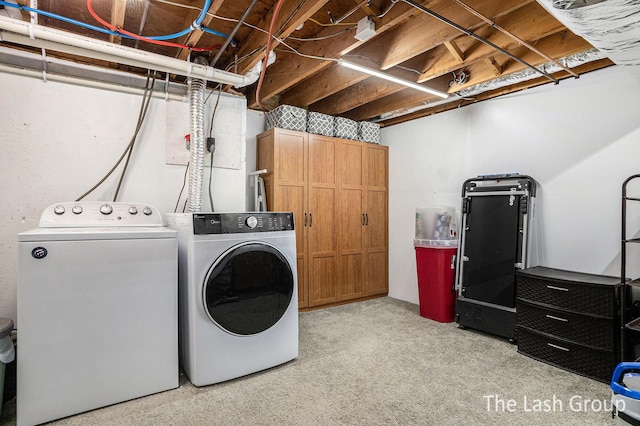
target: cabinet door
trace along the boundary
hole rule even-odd
[[[364,189],[364,144],[356,142],[341,140],[339,144],[338,166],[339,204],[338,215],[339,231],[338,235],[340,280],[339,289],[339,300],[345,300],[364,297],[365,222]]]
[[[307,258],[309,271],[309,306],[316,306],[337,301],[337,282],[338,278],[337,257],[337,235],[335,219],[337,214],[336,159],[336,139],[317,135],[309,135],[309,144],[308,215],[308,254]]]
[[[308,266],[306,260],[307,230],[304,219],[307,208],[308,145],[308,134],[289,130],[273,129],[273,142],[267,140],[260,142],[258,153],[259,157],[258,164],[269,170],[265,178],[265,186],[267,186],[267,204],[270,211],[292,211],[294,215],[297,253],[298,293],[299,308],[308,307]],[[262,150],[262,143],[267,147]],[[263,158],[270,160],[263,162]],[[269,141],[270,145],[265,144]]]
[[[367,146],[366,150],[365,193],[366,204],[365,216],[366,242],[365,263],[365,286],[364,290],[366,296],[384,294],[388,293],[388,148],[383,146]]]

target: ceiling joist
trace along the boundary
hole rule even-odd
[[[446,48],[455,60],[460,63],[463,63],[465,58],[464,54],[457,44],[454,40],[443,42]]]
[[[578,71],[564,67],[561,57],[589,51],[571,63],[594,63],[593,68],[609,66],[590,44],[567,28],[535,0],[322,0],[282,1],[280,12],[273,23],[274,33],[280,40],[272,39],[272,49],[276,51],[276,61],[266,69],[259,96],[262,104],[269,108],[287,104],[358,120],[378,120],[383,126],[448,108],[454,103],[463,104],[486,98],[483,93],[497,81],[504,81],[505,87],[491,92],[493,96],[529,85],[510,78],[515,75],[534,79],[539,72],[549,83],[558,81],[544,70],[564,70],[553,75],[579,75]],[[87,0],[38,0],[36,8],[47,13],[38,16],[38,24],[95,39],[97,43],[111,41],[125,47],[150,52],[173,59],[187,60],[192,52],[215,59],[213,67],[243,75],[264,57],[274,8],[280,0],[174,0],[168,2],[157,0],[92,0],[96,13],[124,31],[150,36],[188,33],[175,39],[138,40],[105,33],[90,27],[98,25],[87,9]],[[118,55],[107,57],[84,55],[81,51],[62,53],[48,47],[46,55],[146,75],[145,60],[133,65],[124,59],[118,63]],[[451,94],[453,103],[337,64],[337,58]],[[357,22],[368,16],[375,22],[375,34],[363,41],[355,38]],[[25,9],[13,11],[13,18],[30,22],[32,0],[16,0]],[[40,52],[36,43],[8,42],[10,34],[5,33],[0,45]],[[249,108],[256,108],[256,82],[246,87],[232,89],[246,95]],[[185,84],[185,76],[169,74],[167,80]],[[455,100],[462,89],[474,99]],[[193,22],[200,16],[206,31]],[[397,111],[403,111],[403,118],[394,118]],[[206,15],[200,8],[209,3]],[[550,68],[538,68],[541,64],[550,64]],[[583,65],[580,70],[592,69]]]
[[[123,28],[124,24],[127,6],[127,0],[114,0],[112,5],[111,16],[111,24],[118,28]],[[109,42],[114,43],[121,44],[121,37],[113,35],[109,35]]]

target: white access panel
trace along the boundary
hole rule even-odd
[[[164,228],[98,230],[94,229],[39,229],[19,235],[17,404],[17,425],[29,425],[41,423],[119,402],[178,387],[177,316],[177,241],[175,231]]]

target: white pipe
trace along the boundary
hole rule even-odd
[[[58,74],[49,73],[47,75],[47,81],[51,81],[78,86],[82,86],[91,88],[107,90],[130,94],[141,95],[144,91],[143,89],[103,82],[99,81],[67,76]],[[29,69],[12,67],[4,64],[0,64],[0,73],[4,73],[27,77],[42,80],[42,71]],[[184,101],[185,96],[173,93],[157,92],[153,92],[151,96],[167,100]]]
[[[119,62],[120,58],[115,55],[92,51],[79,47],[68,45],[41,39],[31,39],[27,36],[3,31],[0,34],[0,40],[17,44],[26,45],[33,47],[55,51],[79,56],[88,57],[95,59],[111,62]],[[154,68],[158,71],[169,72],[165,67],[159,66]],[[143,68],[149,68],[148,64],[140,65]]]
[[[252,84],[257,81],[261,72],[262,68],[263,61],[261,60],[254,65],[245,75],[245,80],[242,84],[237,84],[233,87],[239,88],[247,86]],[[267,65],[268,66],[274,63],[276,59],[276,53],[272,50],[269,54]]]
[[[30,52],[0,46],[0,61],[6,61],[0,64],[0,72],[35,78],[42,79],[42,63],[46,61],[47,75],[47,80],[76,85],[133,94],[143,94],[146,78],[135,74],[70,61],[48,56],[44,60],[41,55]],[[179,101],[186,101],[187,89],[182,83],[165,83],[165,87],[153,92],[152,96]]]
[[[261,169],[247,174],[252,177],[251,181],[251,185],[254,189],[254,211],[267,211],[265,206],[264,210],[260,207],[264,205],[265,202],[264,197],[264,182],[260,175],[268,173],[267,169]]]
[[[58,46],[50,49],[66,52],[69,47],[81,48],[82,56],[94,58],[99,54],[105,54],[112,58],[117,58],[116,62],[128,65],[152,69],[179,75],[232,85],[242,84],[245,80],[244,76],[232,73],[205,65],[193,63],[149,52],[99,40],[39,25],[34,25],[23,21],[0,16],[0,29],[3,30],[1,38],[8,41],[11,35],[4,32],[7,31],[29,37],[27,39],[22,37],[21,42],[29,46],[38,47],[34,40],[43,40],[54,43]]]

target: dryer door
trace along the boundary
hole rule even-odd
[[[291,303],[295,287],[294,274],[291,266],[285,257],[275,246],[262,242],[246,242],[232,247],[220,256],[209,270],[203,289],[204,308],[211,320],[225,331],[237,335],[251,335],[267,330],[279,321]]]

